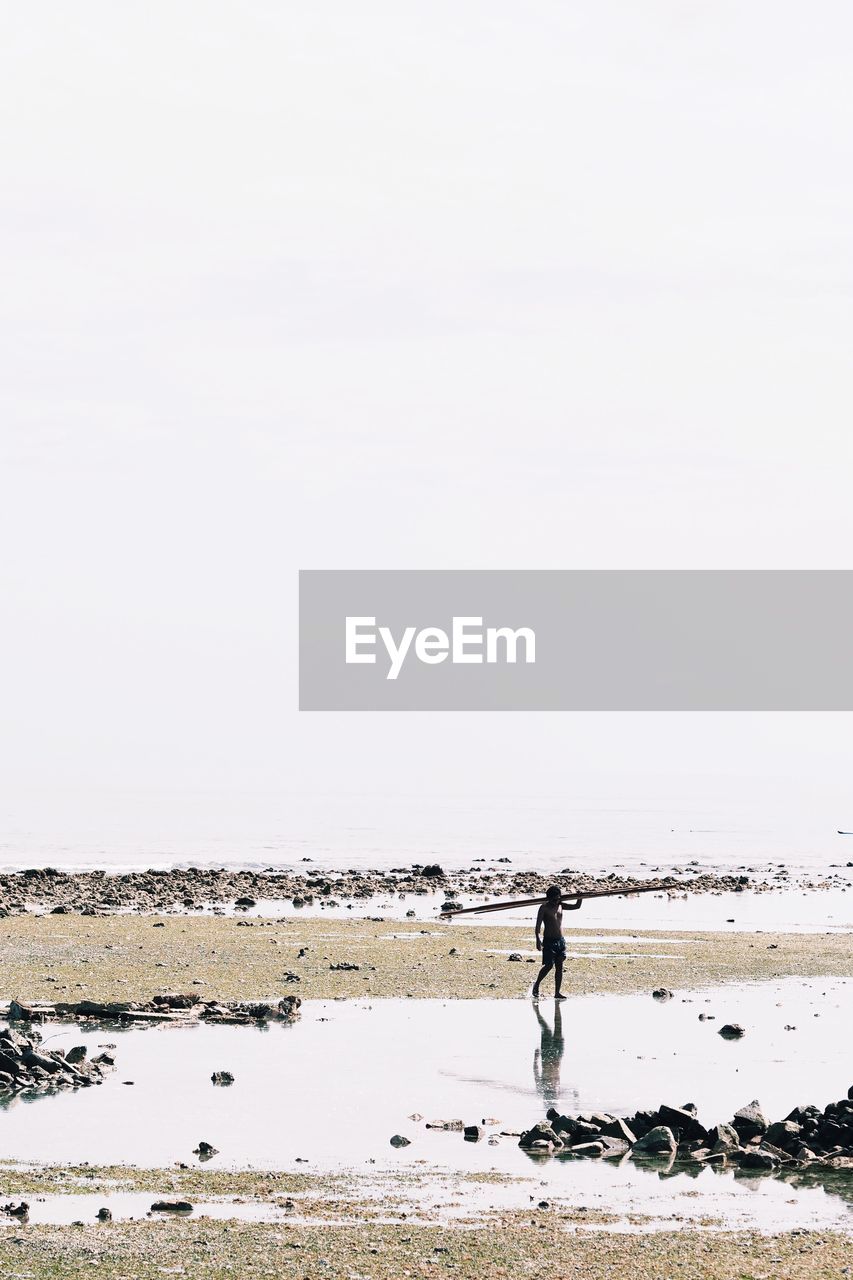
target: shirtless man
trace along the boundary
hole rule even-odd
[[[537,916],[535,932],[537,949],[542,951],[543,964],[535,982],[531,994],[533,999],[538,999],[541,982],[553,967],[555,972],[555,1000],[560,1001],[566,998],[561,992],[564,960],[566,956],[566,944],[562,932],[562,910],[578,910],[583,902],[580,898],[571,904],[563,903],[559,886],[553,884],[546,892],[546,902],[541,905]]]

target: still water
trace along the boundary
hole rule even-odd
[[[663,1170],[555,1160],[532,1162],[503,1131],[523,1129],[544,1116],[547,1107],[627,1113],[639,1107],[695,1102],[705,1124],[730,1119],[735,1109],[758,1097],[769,1119],[781,1118],[797,1103],[825,1104],[847,1094],[850,1057],[849,993],[842,980],[787,980],[679,994],[663,1004],[644,994],[574,997],[557,1007],[551,1001],[447,1001],[305,1002],[299,1023],[259,1030],[220,1026],[93,1030],[59,1024],[45,1026],[46,1043],[56,1046],[116,1044],[117,1072],[101,1087],[13,1103],[0,1110],[0,1159],[71,1164],[125,1163],[154,1168],[198,1161],[193,1151],[203,1139],[219,1149],[210,1167],[359,1172],[376,1181],[427,1170],[453,1174],[493,1171],[534,1182],[533,1193],[568,1197],[619,1213],[676,1211],[672,1195],[684,1195],[687,1216],[725,1209],[745,1221],[806,1222],[847,1219],[849,1179],[818,1185],[734,1176],[705,1169],[697,1176]],[[465,1142],[460,1134],[427,1130],[426,1120],[486,1121],[495,1141]],[[747,1028],[742,1041],[724,1041],[716,1032],[728,1020]],[[219,1069],[235,1074],[231,1088],[213,1087],[209,1076]],[[399,1132],[412,1142],[398,1151],[388,1141]],[[527,1182],[509,1196],[527,1203]]]

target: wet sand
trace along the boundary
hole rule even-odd
[[[531,929],[453,923],[406,929],[384,921],[295,919],[241,920],[237,918],[121,916],[93,917],[23,915],[0,920],[0,998],[31,1001],[142,1000],[167,991],[186,991],[210,999],[255,999],[286,995],[320,999],[343,997],[517,998],[527,994],[537,969]],[[665,935],[566,929],[570,953],[565,986],[573,993],[650,991],[659,986],[696,989],[725,982],[771,979],[788,975],[853,977],[853,948],[845,934],[771,934],[669,933]],[[521,954],[521,961],[509,961],[510,953]],[[358,968],[333,969],[340,963]]]
[[[609,1280],[614,1275],[629,1274],[637,1280],[656,1280],[677,1275],[683,1280],[743,1280],[747,1277],[783,1276],[788,1280],[836,1280],[850,1264],[850,1237],[827,1232],[762,1236],[755,1233],[670,1232],[645,1235],[612,1233],[578,1226],[573,1220],[533,1207],[528,1213],[498,1215],[484,1231],[403,1223],[361,1223],[296,1225],[198,1221],[113,1223],[74,1227],[26,1226],[0,1232],[0,1274],[25,1275],[33,1280],[61,1280],[95,1273],[103,1280],[160,1280],[164,1274],[183,1275],[196,1280],[220,1280],[233,1275],[249,1280],[271,1277],[299,1280],[323,1276],[386,1280],[446,1274],[469,1280],[512,1280],[526,1274],[581,1280]]]

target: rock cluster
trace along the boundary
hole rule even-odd
[[[783,1119],[769,1124],[756,1100],[737,1111],[729,1124],[719,1124],[709,1129],[700,1123],[693,1103],[679,1107],[664,1105],[653,1111],[639,1111],[625,1118],[597,1112],[563,1115],[551,1108],[546,1118],[521,1135],[519,1146],[535,1154],[576,1157],[633,1157],[731,1165],[747,1170],[772,1172],[787,1167],[853,1168],[853,1087],[847,1097],[825,1107],[797,1106]]]
[[[111,1053],[104,1052],[89,1060],[85,1046],[77,1046],[66,1053],[60,1049],[48,1049],[41,1047],[41,1035],[34,1030],[26,1034],[10,1027],[0,1030],[0,1098],[7,1099],[9,1095],[53,1092],[58,1089],[88,1086],[101,1083],[104,1077],[115,1066]]]
[[[204,1001],[196,994],[161,994],[146,1002],[105,1002],[86,1000],[74,1003],[30,1004],[16,1000],[11,1001],[5,1015],[10,1022],[39,1023],[55,1019],[72,1019],[77,1021],[112,1022],[141,1025],[165,1022],[201,1021],[230,1024],[247,1025],[272,1020],[291,1022],[298,1018],[301,1001],[297,996],[285,996],[276,1003],[236,1001],[227,1002]]]
[[[278,869],[244,870],[229,868],[161,868],[112,874],[103,871],[69,872],[49,867],[0,874],[0,917],[20,913],[35,906],[58,915],[74,912],[90,915],[119,911],[148,912],[196,911],[228,903],[245,912],[264,900],[290,899],[294,906],[332,905],[341,900],[356,901],[387,894],[443,894],[442,901],[455,904],[461,894],[517,897],[543,893],[554,876],[534,871],[517,871],[492,865],[470,866],[445,871],[438,863],[405,867],[365,870]],[[748,868],[749,875],[710,870],[693,865],[648,868],[664,892],[741,892],[796,887],[806,889],[847,886],[849,878],[832,868],[816,877],[793,877],[785,869],[770,865]],[[649,879],[613,874],[602,876],[565,867],[561,873],[562,880],[579,889],[607,888],[616,883],[648,885]]]

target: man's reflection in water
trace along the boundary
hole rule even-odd
[[[557,1106],[562,1094],[561,1069],[565,1045],[562,1028],[562,1006],[555,1002],[553,1030],[540,1012],[539,1004],[534,1002],[533,1007],[541,1032],[540,1046],[535,1049],[533,1067],[536,1088],[548,1107]],[[577,1092],[572,1090],[573,1095]]]

